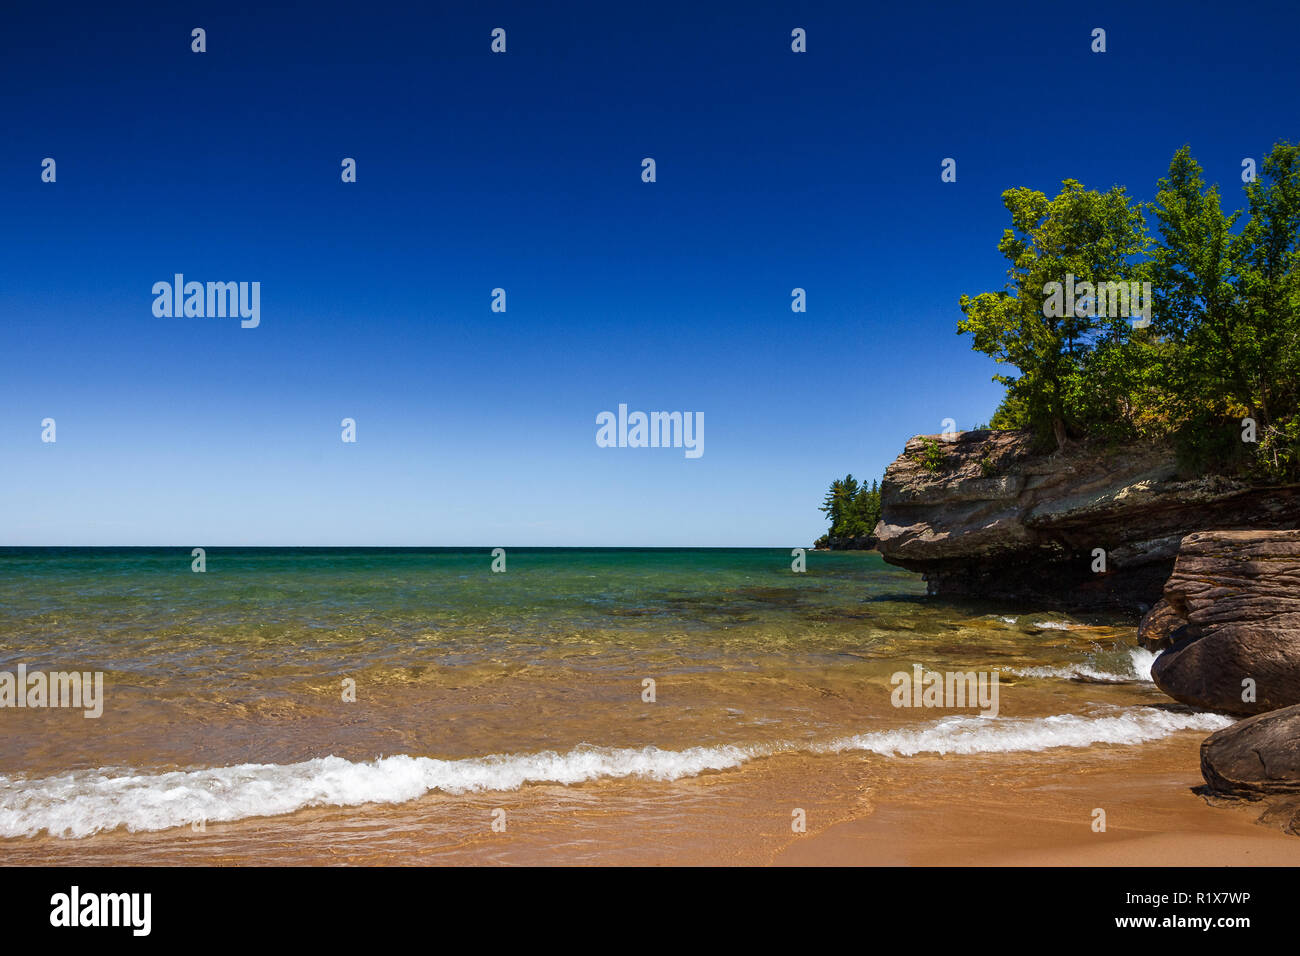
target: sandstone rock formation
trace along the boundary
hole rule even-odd
[[[1138,646],[1153,651],[1165,650],[1186,634],[1180,633],[1187,623],[1185,619],[1179,615],[1163,597],[1142,617],[1138,627]]]
[[[824,535],[814,543],[814,548],[821,550],[875,550],[879,543],[877,538],[873,535],[847,536],[836,536]]]
[[[1053,455],[1034,452],[1029,434],[1009,431],[976,431],[944,436],[916,436],[887,470],[882,485],[882,519],[875,531],[885,561],[924,574],[932,594],[1016,600],[1044,599],[1064,606],[1114,605],[1130,608],[1155,605],[1172,568],[1180,541],[1189,531],[1224,528],[1300,528],[1300,487],[1261,488],[1248,482],[1220,477],[1182,478],[1172,450],[1166,445],[1079,443]],[[1094,572],[1098,548],[1105,552],[1105,572]]]
[[[1300,794],[1300,704],[1258,715],[1238,722],[1213,734],[1201,744],[1201,768],[1207,784],[1214,792],[1244,796],[1278,793]]]
[[[1187,625],[1183,637],[1155,659],[1151,677],[1164,692],[1183,703],[1224,712],[1256,714],[1300,703],[1300,531],[1195,532],[1183,540],[1173,573],[1165,586],[1164,598],[1173,614]]]
[[[1207,796],[1231,799],[1263,800],[1267,808],[1260,821],[1279,826],[1288,832],[1300,834],[1300,706],[1291,706],[1243,720],[1208,737],[1201,745],[1201,769],[1208,788]]]

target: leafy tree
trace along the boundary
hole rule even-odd
[[[1279,142],[1262,163],[1261,178],[1246,188],[1250,216],[1241,234],[1238,289],[1240,297],[1239,339],[1248,342],[1243,354],[1235,357],[1251,390],[1247,405],[1262,427],[1297,415],[1297,374],[1300,370],[1300,229],[1300,146]]]
[[[1253,346],[1242,360],[1248,364],[1247,376],[1255,390],[1248,405],[1261,433],[1253,470],[1269,478],[1293,480],[1300,478],[1300,306],[1300,146],[1278,142],[1263,161],[1260,180],[1247,186],[1249,218],[1241,234],[1239,294],[1241,301],[1243,337],[1249,337]]]
[[[1008,388],[989,424],[996,429],[1027,428],[1058,449],[1077,437],[1173,439],[1186,465],[1200,470],[1245,471],[1273,480],[1300,480],[1300,145],[1279,141],[1264,159],[1258,180],[1246,185],[1246,209],[1225,213],[1218,187],[1206,184],[1203,171],[1186,146],[1176,152],[1151,204],[1134,204],[1121,186],[1100,193],[1067,179],[1055,199],[1028,188],[1007,189],[1002,198],[1012,220],[998,246],[1008,265],[1003,289],[960,298],[959,333],[972,335],[974,347],[1017,373],[994,376]],[[831,536],[870,535],[881,515],[878,484],[861,488],[851,475],[833,483],[821,509],[831,519]],[[1100,283],[1149,283],[1152,290],[1150,323],[1133,323],[1137,310],[1101,308]],[[1064,283],[1068,275],[1084,285],[1073,309],[1050,302],[1051,283]],[[934,471],[943,459],[935,442],[919,460]],[[1242,418],[1254,419],[1258,444],[1242,442]],[[997,465],[986,458],[980,473],[994,474]],[[1148,235],[1146,214],[1151,215],[1155,236]]]
[[[1232,232],[1244,213],[1223,213],[1217,187],[1205,187],[1201,169],[1186,146],[1178,151],[1152,205],[1161,241],[1152,259],[1157,288],[1156,328],[1176,350],[1161,383],[1170,399],[1178,445],[1185,458],[1199,467],[1224,467],[1248,455],[1237,433],[1240,417],[1251,417],[1261,438],[1258,464],[1281,477],[1297,459],[1291,423],[1300,411],[1297,376],[1300,371],[1300,163],[1300,147],[1279,142],[1264,161],[1259,180],[1246,186],[1248,214],[1239,233]]]
[[[1055,199],[1035,190],[1020,188],[1005,191],[1002,199],[1013,220],[998,246],[1009,264],[1006,284],[1001,291],[961,297],[960,307],[966,318],[958,322],[958,332],[973,335],[973,347],[1018,370],[1019,376],[999,375],[994,378],[1008,386],[1008,398],[1019,422],[1065,446],[1071,434],[1082,434],[1096,413],[1082,397],[1095,398],[1099,391],[1082,388],[1089,353],[1098,348],[1121,345],[1133,330],[1128,315],[1102,315],[1095,296],[1054,313],[1046,303],[1048,283],[1064,283],[1071,274],[1077,283],[1144,281],[1144,265],[1132,261],[1146,250],[1148,241],[1140,207],[1131,202],[1124,189],[1117,186],[1105,193],[1085,189],[1075,180],[1066,180]]]
[[[1223,413],[1227,403],[1249,406],[1250,338],[1241,327],[1238,297],[1240,241],[1232,232],[1240,213],[1224,214],[1217,187],[1205,188],[1201,168],[1185,145],[1176,153],[1167,176],[1160,180],[1153,209],[1161,242],[1152,256],[1156,304],[1154,329],[1180,347],[1164,383],[1183,405],[1184,417],[1197,409]]]

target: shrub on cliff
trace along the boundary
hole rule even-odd
[[[916,456],[917,463],[928,472],[932,474],[938,473],[944,465],[946,457],[938,440],[926,437],[923,441],[923,451]]]

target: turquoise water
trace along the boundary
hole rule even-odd
[[[866,601],[896,597],[911,601],[925,592],[917,576],[888,567],[874,554],[810,553],[808,573],[793,573],[788,549],[507,549],[505,573],[493,573],[491,548],[383,549],[208,548],[205,573],[193,572],[188,548],[67,549],[0,549],[0,663],[21,659],[55,665],[69,655],[114,669],[152,673],[164,659],[169,666],[210,668],[220,660],[239,668],[241,652],[268,658],[347,649],[375,661],[400,658],[404,648],[435,641],[450,655],[502,653],[532,646],[539,654],[583,644],[594,650],[650,632],[672,641],[683,654],[717,652],[717,633],[731,626],[741,643],[760,635],[739,626],[761,624],[763,642],[801,642],[809,652],[834,651],[821,625],[862,614]]]
[[[1163,698],[1143,677],[1130,622],[1074,619],[1048,609],[948,604],[925,597],[924,582],[869,553],[809,552],[806,573],[794,573],[788,549],[506,549],[506,572],[494,574],[491,547],[418,549],[207,548],[204,573],[193,572],[190,548],[0,549],[0,670],[103,672],[103,714],[93,719],[71,709],[0,709],[0,834],[91,833],[119,824],[153,830],[200,817],[231,820],[311,806],[408,799],[433,790],[518,789],[535,780],[571,785],[606,777],[674,778],[747,767],[775,753],[910,749],[991,752],[1146,739],[1180,731],[1189,719],[1152,710]],[[914,666],[1001,673],[1006,683],[997,716],[900,709],[891,702],[891,676]]]

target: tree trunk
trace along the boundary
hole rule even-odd
[[[1064,450],[1068,442],[1065,425],[1062,419],[1058,416],[1054,416],[1052,422],[1053,430],[1057,445],[1057,452]]]

